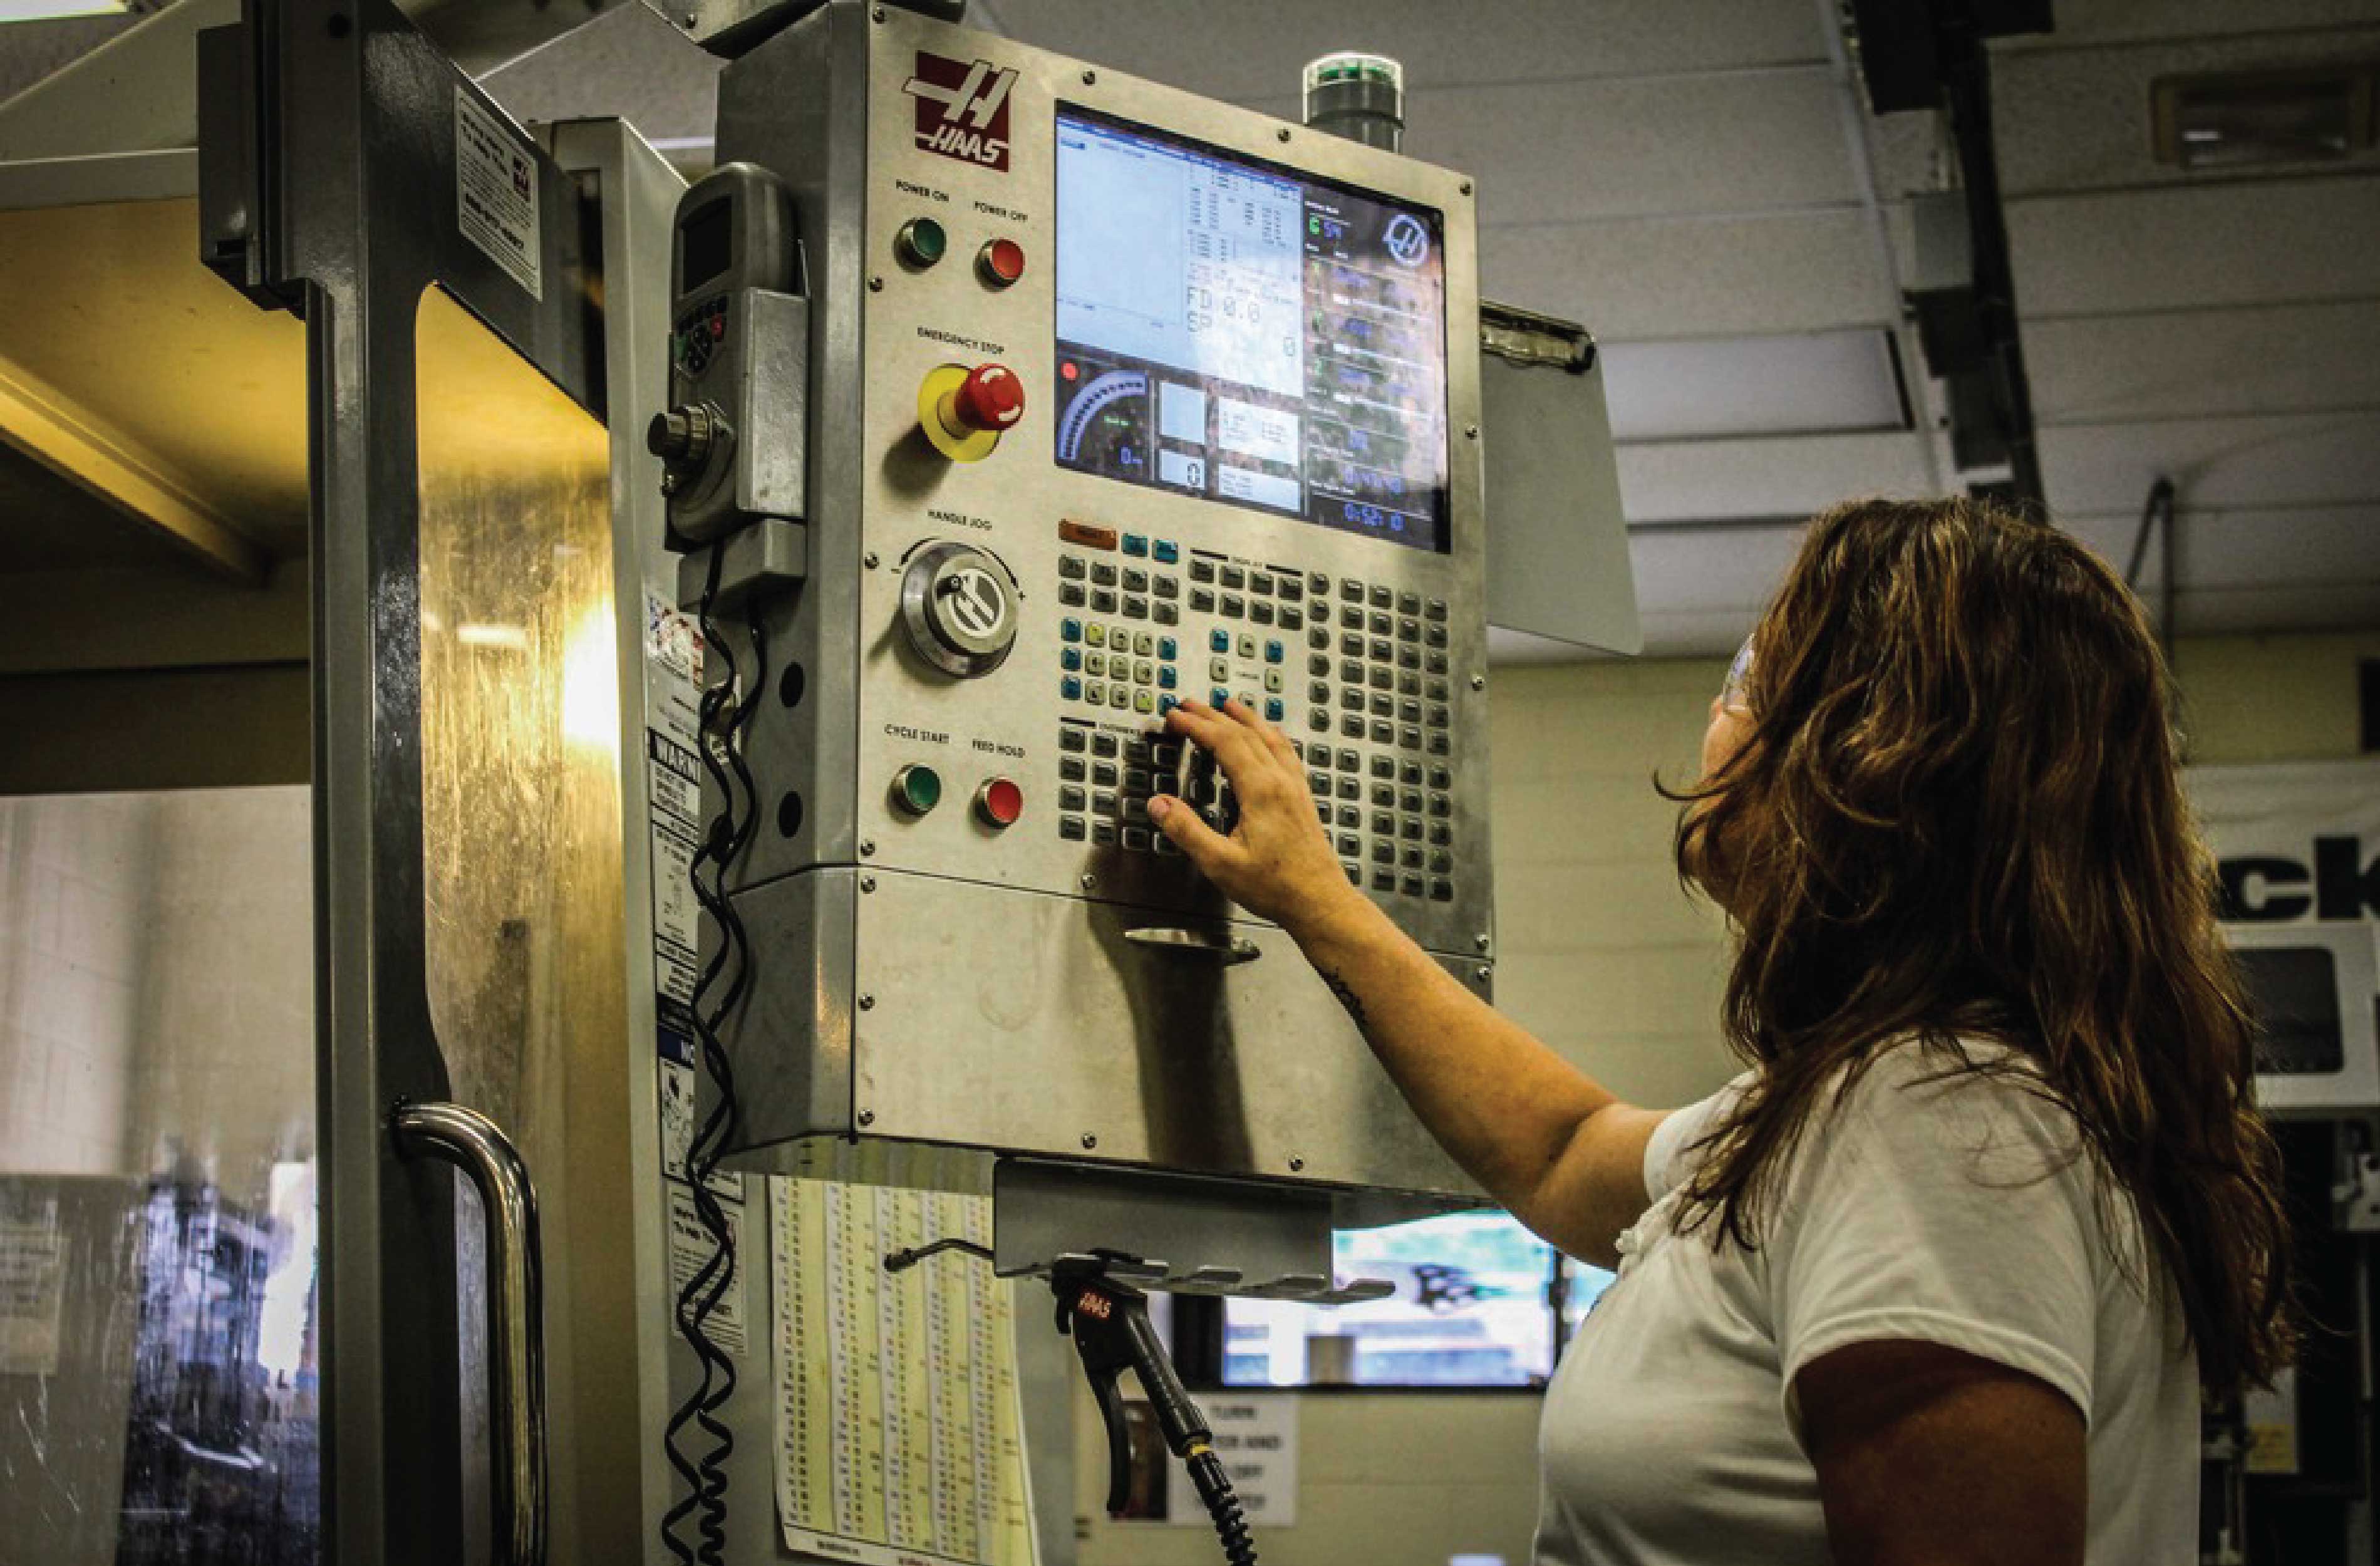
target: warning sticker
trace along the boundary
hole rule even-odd
[[[516,131],[459,85],[455,89],[456,201],[459,231],[535,297],[541,299],[541,242],[537,165],[534,154]]]
[[[724,1352],[741,1357],[747,1351],[746,1273],[753,1264],[743,1245],[743,1211],[741,1205],[724,1205],[722,1209],[730,1236],[729,1248],[735,1260],[735,1273],[705,1322],[705,1329],[710,1341]],[[681,1291],[719,1251],[718,1244],[698,1216],[691,1192],[681,1186],[670,1189],[670,1267],[674,1292]]]
[[[61,1237],[47,1222],[0,1221],[0,1375],[49,1376],[56,1374],[60,1348],[64,1272]]]

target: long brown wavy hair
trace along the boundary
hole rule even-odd
[[[1681,873],[1723,906],[1739,937],[1724,1007],[1729,1043],[1758,1073],[1687,1190],[1687,1221],[1750,1247],[1798,1139],[1885,1045],[1917,1038],[1953,1073],[2007,1070],[1956,1048],[1962,1038],[1999,1041],[2033,1064],[2024,1079],[2071,1111],[2088,1152],[2134,1204],[2155,1256],[2177,1289],[2204,1382],[2222,1391],[2265,1378],[2288,1358],[2291,1328],[2277,1150],[2253,1103],[2252,1037],[2241,988],[2216,924],[2215,873],[2182,793],[2165,662],[2133,593],[2085,547],[2050,527],[1970,501],[1876,502],[1844,505],[1815,519],[1796,563],[1754,634],[1745,698],[1749,736],[1713,775],[1685,792],[1676,846]]]

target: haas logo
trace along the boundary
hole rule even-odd
[[[1009,166],[1009,99],[1018,72],[980,60],[961,61],[919,50],[916,58],[916,73],[904,86],[915,101],[917,146],[947,157],[1005,173]]]

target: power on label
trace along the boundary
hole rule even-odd
[[[502,118],[479,103],[463,86],[455,89],[457,223],[459,231],[533,297],[541,300],[541,245],[537,163],[533,154]]]

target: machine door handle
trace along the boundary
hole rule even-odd
[[[1262,948],[1247,939],[1175,927],[1140,927],[1125,930],[1125,939],[1138,944],[1208,957],[1228,966],[1254,961],[1262,955]]]
[[[484,1115],[455,1103],[402,1103],[392,1115],[391,1130],[401,1153],[441,1159],[460,1170],[477,1188],[486,1224],[492,1489],[495,1535],[503,1566],[545,1566],[547,1552],[548,1466],[541,1297],[541,1254],[535,1191],[527,1164],[501,1129]]]

